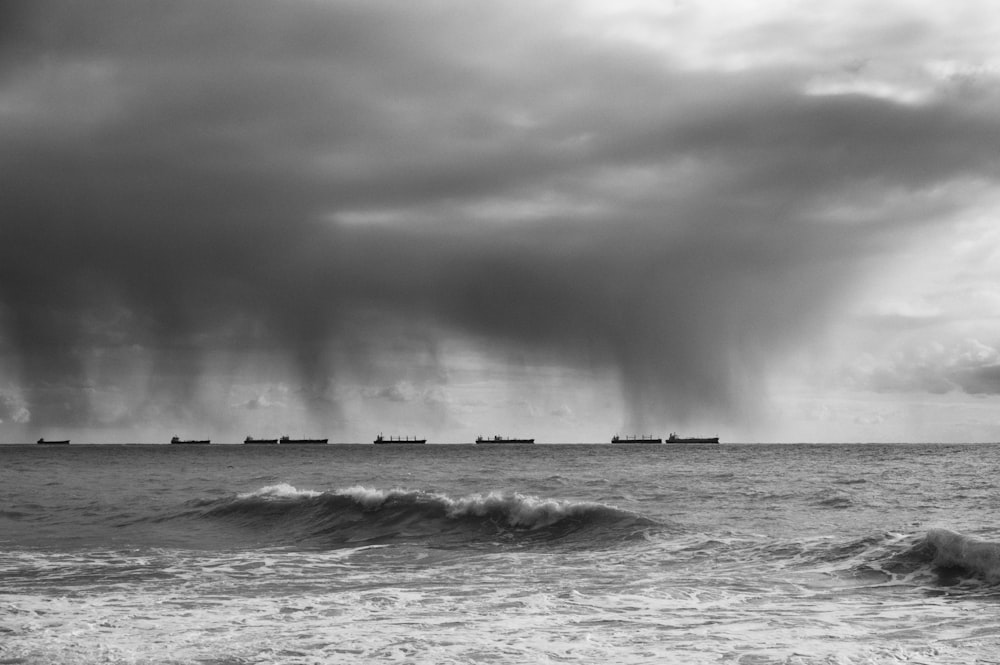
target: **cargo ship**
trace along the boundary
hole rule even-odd
[[[617,435],[612,437],[611,442],[617,444],[619,443],[624,444],[628,443],[649,444],[658,444],[662,443],[662,438],[655,438],[651,435],[647,436],[629,437],[631,436],[621,437]]]
[[[36,443],[38,445],[68,445],[70,442],[70,440],[46,440],[43,438],[39,438]]]
[[[675,433],[671,433],[665,443],[686,444],[719,444],[719,437],[680,437]]]
[[[246,444],[278,444],[278,438],[268,439],[261,439],[247,436],[243,443]]]
[[[190,445],[206,445],[211,443],[210,440],[181,440],[178,436],[173,436],[170,442],[171,444]]]
[[[380,432],[372,443],[377,444],[426,444],[426,439],[420,439],[413,437],[391,437],[386,438]]]
[[[535,440],[532,438],[508,438],[497,436],[490,438],[486,438],[479,436],[476,440],[476,444],[534,444]]]
[[[316,439],[293,439],[287,436],[282,436],[279,440],[279,444],[328,444],[328,438]]]

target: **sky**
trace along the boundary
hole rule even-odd
[[[466,443],[477,435],[534,436],[539,442],[608,441],[613,434],[716,435],[733,442],[1000,442],[1000,10],[992,1],[767,1],[271,0],[30,2],[0,6],[0,440],[165,441],[171,437],[326,436],[335,441],[369,441],[379,432]]]

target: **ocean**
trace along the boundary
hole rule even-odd
[[[214,665],[364,663],[682,663],[789,664],[892,663],[1000,663],[1000,494],[996,487],[1000,447],[988,445],[448,445],[202,446],[73,444],[69,446],[0,446],[0,665],[69,664],[185,664]]]

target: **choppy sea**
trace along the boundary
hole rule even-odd
[[[742,665],[827,663],[1000,663],[1000,495],[996,486],[1000,447],[987,445],[452,445],[200,446],[75,444],[68,446],[0,446],[0,664],[185,664],[216,665],[362,663],[736,663]]]

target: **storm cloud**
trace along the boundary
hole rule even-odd
[[[868,93],[844,64],[864,54],[843,50],[822,70],[781,60],[741,69],[691,66],[644,43],[607,35],[562,3],[238,2],[103,2],[10,4],[0,50],[0,327],[5,369],[33,423],[68,425],[105,422],[87,395],[93,389],[138,390],[144,398],[111,419],[201,417],[197,384],[209,370],[228,380],[216,358],[280,357],[297,367],[298,388],[312,406],[336,419],[335,387],[342,376],[373,377],[375,359],[402,340],[432,358],[444,339],[480,340],[567,367],[607,367],[620,377],[626,424],[639,428],[698,421],[738,422],[751,416],[772,364],[824,330],[844,303],[914,230],[932,227],[965,203],[948,188],[966,182],[997,184],[1000,128],[996,88],[977,80],[936,79],[913,95]],[[968,368],[968,389],[982,393],[995,376]],[[138,367],[144,384],[128,386]]]

